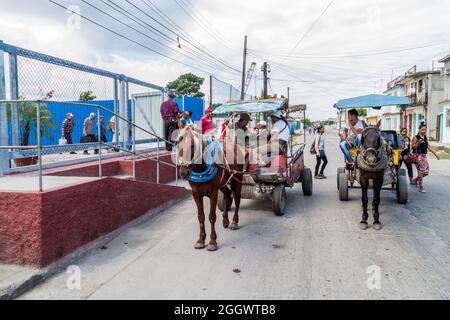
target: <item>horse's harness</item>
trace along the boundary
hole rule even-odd
[[[218,142],[213,140],[210,136],[206,136],[206,141],[208,153],[208,157],[206,159],[207,168],[203,172],[198,172],[192,171],[188,180],[194,183],[201,184],[209,182],[215,179],[218,173],[220,168],[222,168],[222,177],[220,181],[223,181],[227,172],[230,174],[229,179],[222,185],[225,186],[229,184],[232,179],[235,179],[235,175],[240,172],[231,169],[227,160],[225,156],[223,156],[225,167],[217,164],[217,156],[220,154],[224,155],[224,151],[222,146]],[[182,162],[180,166],[188,168],[194,163],[202,159],[194,158],[189,162]],[[194,145],[202,142],[200,139],[195,139],[195,132],[193,132],[194,138]],[[201,153],[201,157],[204,155]]]

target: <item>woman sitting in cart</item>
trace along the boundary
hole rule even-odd
[[[340,135],[342,142],[340,143],[340,147],[346,159],[348,164],[352,166],[354,165],[354,161],[350,153],[350,149],[354,148],[358,148],[359,144],[361,140],[361,135],[366,125],[364,121],[359,119],[359,112],[355,109],[353,109],[348,112],[348,127],[345,128],[343,133]]]

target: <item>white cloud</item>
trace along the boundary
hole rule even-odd
[[[248,34],[250,51],[259,57],[249,56],[249,62],[255,60],[260,66],[265,59],[273,65],[272,90],[278,93],[285,93],[287,86],[291,87],[292,102],[309,104],[309,115],[315,119],[333,116],[332,104],[338,99],[350,96],[381,91],[381,81],[390,81],[392,70],[396,76],[415,64],[422,69],[431,67],[431,61],[436,60],[450,52],[450,44],[384,55],[361,57],[329,57],[346,55],[353,52],[372,51],[411,46],[418,44],[450,40],[449,0],[422,1],[418,0],[337,0],[293,54],[303,57],[284,59],[280,55],[289,53],[296,43],[326,6],[330,0],[305,1],[277,0],[184,0],[185,3],[192,3],[220,34],[208,27],[209,32],[205,31],[172,0],[151,0],[204,47],[237,69],[241,68],[243,35]],[[181,73],[188,71],[198,72],[161,57],[85,21],[81,24],[81,31],[67,28],[66,21],[69,15],[46,0],[5,0],[0,15],[0,39],[9,43],[132,76],[161,85],[165,84]],[[66,6],[79,5],[83,13],[96,21],[163,53],[189,63],[194,63],[176,54],[171,50],[152,43],[149,39],[130,30],[77,0],[58,0]],[[224,69],[217,64],[215,75],[221,79],[231,79],[232,85],[239,86],[239,74],[223,73]],[[124,0],[113,0],[151,24],[149,18],[133,8]],[[90,1],[96,5],[103,8],[115,16],[120,16],[98,1]],[[148,14],[155,16],[140,0],[132,0],[134,4],[147,10]],[[295,78],[313,82],[308,83],[281,81]],[[178,50],[174,41],[169,46]],[[281,62],[285,65],[280,68],[275,67]],[[206,67],[195,62],[200,69]],[[209,63],[203,55],[203,63]],[[149,31],[139,27],[145,34]],[[215,39],[211,36],[211,32],[216,34]],[[189,47],[182,41],[183,48]],[[255,91],[253,84],[250,93]],[[122,16],[120,21],[127,22]],[[171,33],[157,26],[164,32]]]

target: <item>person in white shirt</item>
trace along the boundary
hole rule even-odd
[[[280,145],[280,152],[283,154],[287,152],[287,148],[290,137],[290,128],[288,123],[283,116],[283,115],[280,111],[276,111],[278,112],[273,113],[271,117],[273,125],[271,142],[273,143],[274,141],[274,137],[277,137],[279,145]]]
[[[325,129],[322,125],[317,128],[317,134],[315,140],[315,146],[316,156],[317,162],[315,170],[315,179],[327,179],[327,178],[324,174],[325,169],[328,165],[328,161],[325,150],[325,136],[324,138]],[[320,168],[322,162],[323,160],[323,163],[322,168]]]
[[[367,126],[364,121],[360,120],[358,111],[355,109],[353,109],[348,112],[348,127],[346,127],[342,135],[340,135],[342,142],[340,143],[340,147],[348,163],[353,166],[354,162],[350,154],[350,149],[354,147],[357,148],[361,140],[361,136],[363,131]]]

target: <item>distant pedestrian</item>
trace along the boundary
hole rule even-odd
[[[81,141],[81,143],[91,143],[95,142],[94,127],[94,121],[96,117],[96,113],[91,113],[89,117],[85,119],[83,127],[83,135]],[[84,152],[85,155],[89,155],[89,153],[86,149]]]
[[[72,135],[75,125],[74,117],[72,113],[68,113],[65,120],[63,121],[62,126],[62,136],[66,141],[67,145],[71,145],[73,144]],[[69,154],[76,154],[76,152],[72,152]]]
[[[418,186],[420,193],[426,193],[423,183],[424,178],[428,176],[430,171],[430,167],[427,156],[429,151],[433,153],[438,160],[440,159],[436,152],[430,148],[429,142],[426,135],[427,129],[426,123],[422,123],[419,128],[419,133],[413,138],[412,145],[413,151],[417,156],[417,160],[416,165],[418,173],[418,177],[412,181]]]
[[[212,115],[213,111],[211,107],[205,111],[205,115],[201,120],[201,125],[202,133],[205,134],[213,130],[213,128],[214,128]]]
[[[325,131],[324,127],[320,126],[317,129],[317,134],[315,140],[316,162],[317,160],[315,171],[315,179],[327,179],[327,178],[324,174],[324,172],[328,164],[328,160],[326,155],[325,146],[325,139],[324,135]],[[322,161],[323,162],[322,169],[321,167]]]
[[[100,116],[100,141],[103,143],[107,143],[107,135],[106,137],[107,130],[106,126],[104,122],[104,116]],[[95,154],[98,154],[99,152],[99,150],[95,150]],[[96,140],[98,141],[98,137]]]
[[[409,137],[408,130],[407,128],[402,128],[401,131],[401,135],[403,139],[403,142],[401,155],[399,161],[398,170],[400,170],[404,163],[406,166],[411,185],[415,185],[413,181],[414,180],[413,171],[413,164],[407,161],[411,154],[411,138]]]
[[[173,132],[177,129],[177,123],[179,112],[179,107],[177,103],[173,100],[176,96],[172,93],[170,93],[167,100],[161,106],[160,110],[161,114],[164,124],[164,131],[166,142],[166,150],[171,152],[173,148],[173,144],[168,141],[171,141]]]

